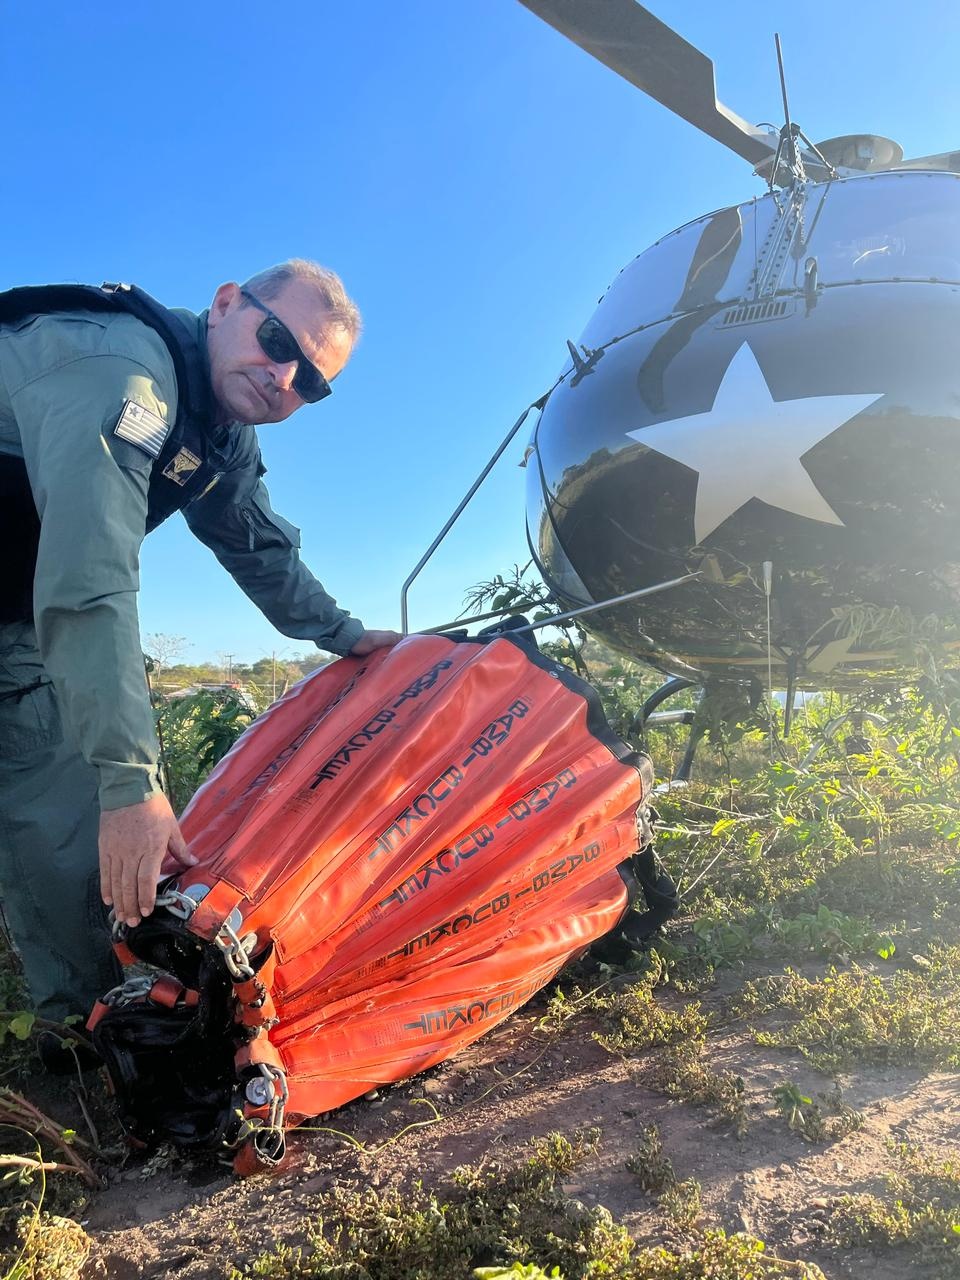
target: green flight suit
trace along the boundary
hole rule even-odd
[[[127,314],[76,312],[37,317],[0,329],[0,452],[23,458],[42,527],[34,588],[34,620],[0,625],[0,887],[6,913],[38,1011],[51,1019],[85,1011],[115,978],[99,900],[97,834],[99,812],[140,802],[159,790],[157,741],[145,681],[138,623],[139,549],[147,525],[147,498],[153,455],[115,433],[126,400],[136,402],[171,425],[177,414],[177,386],[171,355],[156,331]],[[363,624],[340,609],[300,560],[298,531],[271,511],[254,429],[235,425],[230,434],[236,445],[217,484],[183,512],[191,526],[278,630],[343,655],[363,632]],[[206,317],[181,315],[205,334]]]

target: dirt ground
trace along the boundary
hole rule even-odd
[[[846,1192],[877,1192],[890,1161],[889,1140],[916,1142],[941,1159],[960,1150],[960,1080],[954,1075],[871,1068],[840,1077],[845,1101],[865,1114],[864,1127],[834,1143],[811,1144],[790,1129],[771,1101],[772,1088],[789,1080],[811,1096],[834,1085],[792,1052],[757,1047],[744,1022],[728,1022],[710,1035],[710,1063],[743,1077],[750,1124],[742,1139],[712,1123],[708,1112],[642,1087],[643,1055],[628,1060],[612,1056],[596,1042],[589,1016],[575,1018],[559,1031],[538,1030],[543,997],[456,1058],[411,1081],[354,1103],[293,1138],[288,1164],[277,1177],[238,1181],[223,1163],[188,1163],[169,1153],[122,1168],[86,1209],[83,1223],[95,1243],[83,1275],[125,1280],[137,1277],[215,1278],[279,1241],[297,1242],[322,1193],[337,1183],[344,1186],[441,1185],[458,1164],[526,1157],[536,1136],[596,1127],[602,1134],[597,1151],[563,1181],[566,1192],[590,1206],[601,1203],[644,1244],[679,1240],[653,1197],[643,1192],[625,1165],[646,1125],[657,1123],[678,1179],[694,1178],[702,1184],[703,1214],[699,1224],[755,1234],[782,1257],[817,1262],[829,1279],[900,1280],[927,1275],[920,1265],[906,1271],[900,1254],[830,1251],[821,1238],[831,1198]],[[705,1009],[723,1009],[723,984],[700,997]],[[325,1127],[338,1129],[364,1145],[363,1152]],[[431,1101],[440,1120],[421,1101]]]

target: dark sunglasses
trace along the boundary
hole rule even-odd
[[[242,297],[264,314],[265,318],[257,328],[256,335],[261,349],[270,360],[281,365],[296,362],[297,370],[292,383],[293,390],[305,403],[316,403],[332,393],[332,388],[326,378],[305,355],[288,327],[265,305],[248,290],[241,288],[240,292]]]

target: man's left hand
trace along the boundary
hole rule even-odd
[[[350,656],[365,656],[380,648],[390,647],[398,643],[403,638],[399,632],[385,630],[365,630],[350,651]]]

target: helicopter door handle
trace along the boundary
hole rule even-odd
[[[804,292],[807,315],[813,309],[818,299],[818,263],[816,257],[808,257],[804,265]]]

